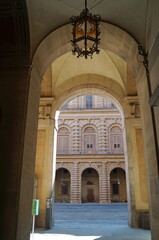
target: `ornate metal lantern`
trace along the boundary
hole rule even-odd
[[[85,0],[85,7],[79,16],[71,16],[70,20],[73,26],[72,35],[73,33],[73,40],[71,40],[71,41],[73,48],[72,52],[75,56],[76,52],[78,54],[77,56],[78,58],[83,56],[87,59],[89,55],[92,59],[92,56],[95,51],[97,55],[101,51],[97,48],[100,43],[100,37],[99,39],[100,31],[99,26],[101,19],[100,15],[97,15],[90,13],[87,7],[87,0]]]

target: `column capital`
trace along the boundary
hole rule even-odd
[[[52,116],[52,109],[54,101],[54,98],[52,97],[42,97],[41,99],[40,97],[39,110],[39,119],[52,119],[51,114]]]
[[[139,99],[137,95],[133,95],[135,96],[126,96],[125,99],[128,103],[130,108],[130,112],[131,118],[140,118],[140,110],[139,103]]]

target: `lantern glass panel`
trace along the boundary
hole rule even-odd
[[[81,23],[77,23],[76,26],[76,38],[79,38],[85,36],[85,27],[84,22],[79,22]]]
[[[91,21],[87,21],[87,37],[97,38],[96,37],[96,26],[95,22]]]

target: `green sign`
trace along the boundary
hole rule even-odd
[[[35,199],[33,199],[32,202],[32,215],[38,215],[39,209],[39,200]]]

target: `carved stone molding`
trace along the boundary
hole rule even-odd
[[[138,96],[127,96],[126,99],[129,104],[130,108],[130,111],[131,117],[138,118],[140,118],[140,111],[139,100]]]
[[[107,163],[107,174],[110,176],[111,171],[116,168],[120,168],[124,170],[125,170],[125,162],[112,162],[110,163],[111,162]]]
[[[39,119],[51,119],[52,109],[52,107],[54,100],[53,98],[42,98],[40,99],[39,110]]]
[[[70,173],[70,175],[72,175],[73,169],[73,163],[67,163],[59,162],[61,163],[56,163],[56,170],[63,168],[67,169]]]

